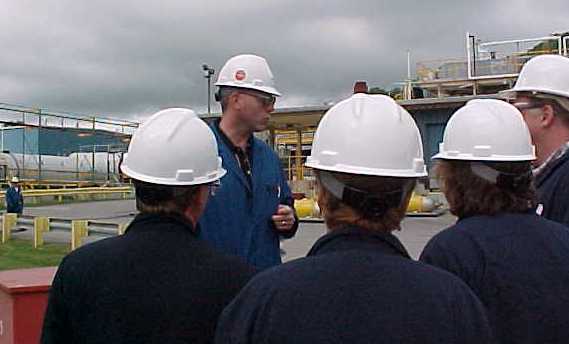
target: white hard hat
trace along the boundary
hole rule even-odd
[[[209,183],[220,179],[226,172],[222,167],[222,162],[218,154],[218,149],[215,137],[210,129],[192,110],[181,108],[173,108],[160,111],[147,120],[134,134],[129,146],[128,153],[120,169],[129,177],[145,182],[163,185],[195,185]]]
[[[351,97],[335,105],[325,114],[318,127],[314,137],[311,156],[307,158],[306,166],[322,170],[376,176],[409,177],[419,177],[427,175],[423,157],[422,143],[420,133],[413,119],[407,111],[400,106],[390,97],[381,95],[356,94]]]
[[[220,71],[216,86],[225,86],[252,89],[278,96],[282,95],[274,86],[274,78],[272,73],[266,60],[260,56],[244,54],[235,56],[229,59]]]
[[[439,147],[439,152],[432,159],[464,160],[473,161],[528,161],[535,160],[535,148],[532,144],[529,131],[521,113],[512,105],[500,100],[492,99],[479,99],[470,101],[452,115],[445,128],[443,140]]]
[[[13,176],[15,177],[12,177],[11,182],[14,183],[18,183],[20,182],[18,177],[17,176]]]
[[[569,58],[558,55],[541,55],[533,58],[524,65],[513,88],[499,93],[505,97],[510,97],[514,96],[516,92],[534,92],[569,98]]]

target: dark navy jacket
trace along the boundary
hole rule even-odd
[[[569,226],[569,152],[562,156],[559,160],[552,162],[551,166],[547,166],[545,170],[536,177],[536,185],[541,203],[544,205],[542,216],[549,219]]]
[[[396,237],[390,234],[373,234],[357,228],[347,228],[324,236],[318,240],[306,258],[299,259],[264,272],[255,277],[225,310],[220,319],[216,336],[216,343],[275,343],[408,343],[490,343],[490,329],[481,303],[464,283],[449,273],[412,260]]]
[[[240,258],[221,255],[196,238],[191,224],[175,217],[150,215],[138,215],[130,225],[123,236],[103,240],[82,247],[65,257],[54,278],[43,327],[42,343],[209,343],[213,341],[216,322],[222,310],[253,275],[253,269],[244,264]]]
[[[6,209],[8,213],[18,213],[18,214],[22,213],[24,204],[23,201],[22,189],[21,186],[17,192],[16,188],[11,186],[7,190],[5,195],[6,205]]]
[[[200,238],[208,242],[214,247],[224,253],[240,256],[259,269],[263,269],[277,265],[281,263],[280,249],[280,235],[276,230],[271,218],[277,211],[279,203],[293,206],[292,194],[282,171],[279,159],[273,150],[264,142],[254,137],[250,141],[252,171],[251,186],[239,164],[233,150],[221,136],[218,126],[214,123],[211,127],[217,139],[219,153],[223,161],[223,167],[227,170],[227,174],[221,179],[221,186],[209,200],[205,212],[200,220]],[[292,230],[287,237],[295,235],[295,229]]]
[[[458,276],[470,286],[487,308],[490,322],[502,343],[569,343],[569,232],[564,226],[529,213],[525,214],[504,214],[493,217],[479,216],[459,220],[456,224],[433,237],[424,250],[420,259],[425,262],[444,269]]]

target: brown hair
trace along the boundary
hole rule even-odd
[[[439,160],[434,168],[441,184],[441,188],[450,206],[451,213],[461,218],[477,215],[493,215],[504,212],[511,212],[518,213],[526,211],[537,204],[536,192],[530,172],[531,168],[530,162],[486,162],[485,164],[497,171],[515,175],[522,176],[519,183],[503,186],[492,183],[474,174],[471,168],[471,162],[465,161]]]
[[[379,198],[387,198],[395,195],[398,201],[397,204],[391,206],[379,216],[370,215],[364,205],[349,205],[331,194],[326,188],[322,186],[320,172],[316,172],[318,189],[318,204],[322,210],[325,222],[328,228],[332,230],[349,225],[355,225],[371,231],[384,232],[390,232],[395,229],[399,229],[400,223],[405,216],[407,205],[411,196],[415,178],[405,178],[387,177],[369,176],[335,172],[328,172],[337,180],[347,186],[364,191],[368,192]]]
[[[196,196],[200,186],[172,186],[155,184],[134,180],[136,199],[136,205],[138,210],[143,213],[164,214],[184,215],[185,211],[191,204]]]

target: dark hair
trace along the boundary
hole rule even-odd
[[[356,225],[371,231],[390,232],[399,228],[401,222],[405,215],[407,206],[416,180],[415,178],[404,178],[371,176],[334,172],[328,172],[336,179],[348,187],[367,192],[373,195],[368,201],[355,205],[353,201],[348,204],[331,194],[321,182],[320,172],[316,171],[316,176],[319,187],[318,202],[322,210],[327,227],[332,230],[348,225]]]
[[[173,214],[182,215],[192,202],[197,193],[199,186],[171,186],[155,184],[134,180],[136,199],[136,203],[137,209],[141,212],[150,213]]]
[[[537,198],[532,176],[530,162],[485,162],[484,164],[497,171],[505,173],[509,177],[498,179],[498,183],[492,183],[473,173],[470,161],[439,160],[435,167],[435,171],[441,183],[441,187],[450,206],[451,213],[461,218],[477,215],[493,215],[504,212],[512,212],[517,213],[524,212],[537,205]]]

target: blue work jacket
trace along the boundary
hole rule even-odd
[[[298,226],[298,220],[290,232],[283,235],[278,233],[271,218],[277,211],[279,204],[293,206],[293,200],[291,192],[283,173],[278,156],[266,143],[254,137],[249,140],[251,167],[251,177],[249,181],[245,173],[239,164],[232,147],[223,136],[216,121],[211,127],[217,139],[219,153],[223,161],[223,167],[227,170],[227,174],[221,179],[221,185],[209,200],[205,211],[200,220],[200,230],[199,237],[208,242],[215,248],[225,253],[239,256],[258,269],[265,269],[281,263],[280,248],[280,236],[287,238],[293,236]]]

